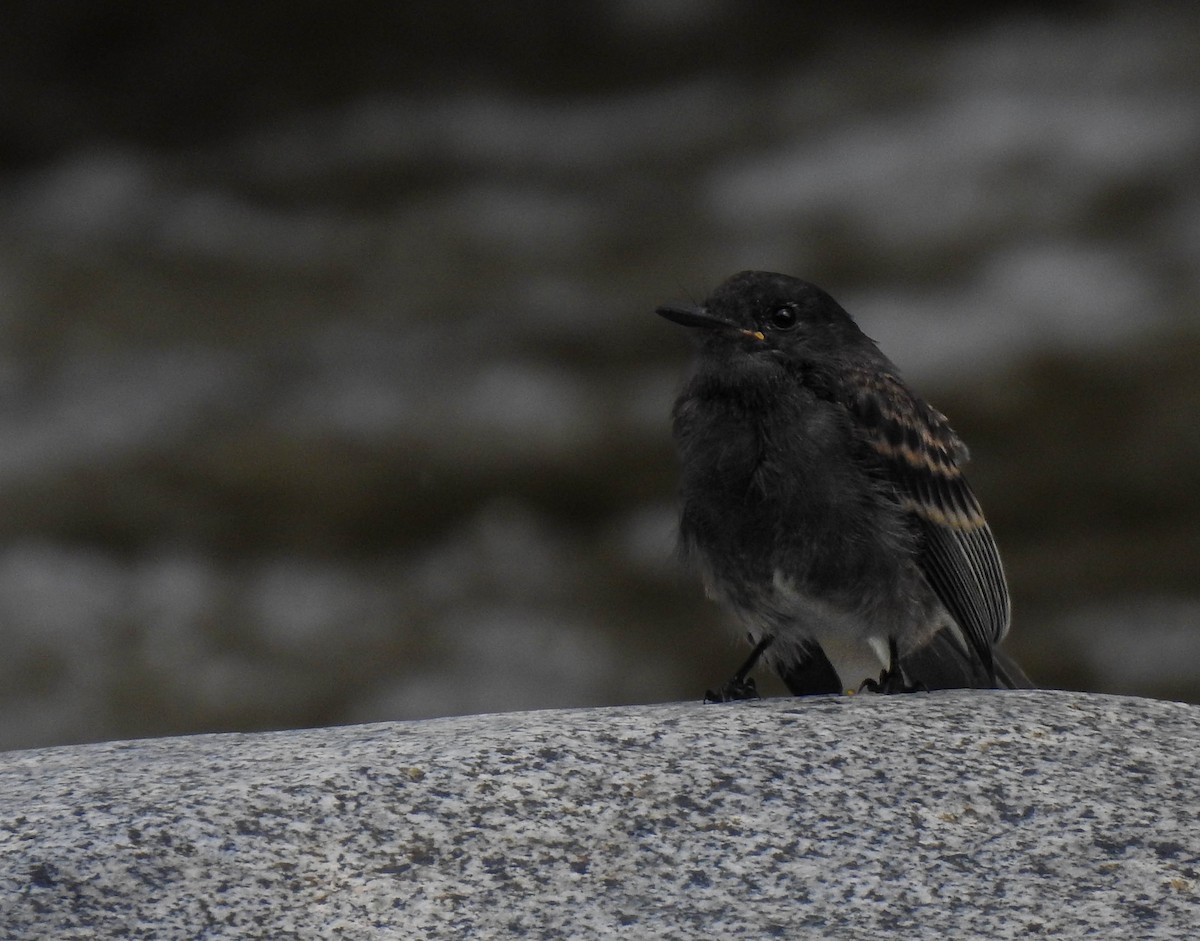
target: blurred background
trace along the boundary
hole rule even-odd
[[[1200,700],[1200,7],[1194,3],[993,3],[907,6],[727,0],[288,3],[8,2],[0,52],[0,749],[195,731],[288,727],[517,709],[693,699],[728,676],[745,651],[672,554],[676,474],[668,414],[691,352],[684,332],[652,315],[658,302],[702,297],[725,276],[748,266],[800,275],[830,290],[972,446],[971,473],[1008,564],[1016,617],[1009,647],[1043,685]]]

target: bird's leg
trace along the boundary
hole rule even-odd
[[[906,682],[900,664],[897,641],[894,636],[889,638],[889,664],[881,673],[878,681],[869,678],[863,681],[859,691],[866,691],[885,694],[908,693],[923,691],[928,691],[923,684],[911,685]]]
[[[765,635],[754,647],[747,659],[730,680],[717,689],[705,691],[704,703],[727,702],[760,698],[753,678],[749,675],[766,649],[770,646],[774,639],[773,635]]]

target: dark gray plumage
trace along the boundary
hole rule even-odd
[[[880,682],[888,689],[1029,686],[1019,668],[995,649],[1010,625],[1009,596],[995,541],[962,471],[968,451],[942,416],[906,386],[895,367],[830,296],[812,284],[781,274],[744,271],[721,284],[702,307],[664,306],[657,313],[696,330],[700,343],[696,366],[674,409],[674,432],[682,464],[680,547],[701,572],[708,592],[734,612],[763,656],[795,694],[833,692],[844,684],[828,655],[850,664],[870,649],[886,668]]]

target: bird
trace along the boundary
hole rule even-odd
[[[702,304],[665,304],[656,314],[692,330],[699,344],[693,368],[672,409],[672,430],[680,463],[679,551],[699,573],[707,594],[728,609],[753,646],[750,656],[729,682],[704,697],[714,702],[758,697],[751,672],[760,661],[775,671],[793,696],[849,692],[843,677],[867,672],[861,688],[891,693],[953,688],[1026,688],[1033,685],[1013,659],[997,648],[1010,626],[1012,606],[995,539],[963,471],[970,452],[944,416],[911,389],[895,366],[831,296],[811,282],[774,272],[742,271],[720,284]]]

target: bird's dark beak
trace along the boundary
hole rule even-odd
[[[689,307],[670,305],[665,305],[657,308],[655,312],[667,319],[687,327],[724,330],[735,332],[761,341],[766,339],[761,332],[747,329],[708,313],[704,307]]]

